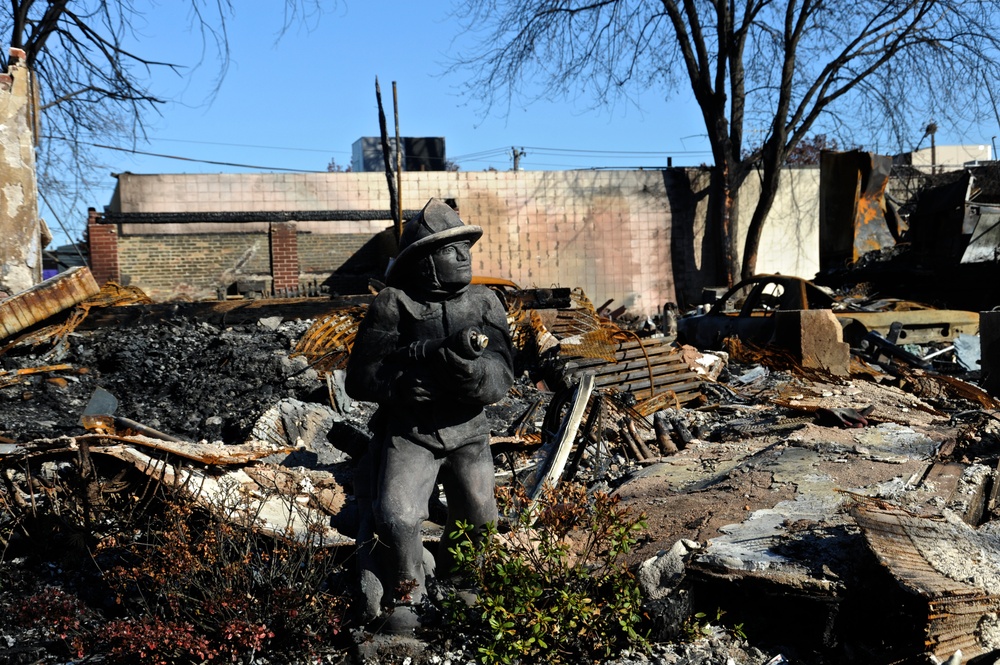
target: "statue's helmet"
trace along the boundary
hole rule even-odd
[[[401,234],[398,255],[389,265],[386,272],[386,283],[393,287],[405,277],[421,258],[429,256],[438,249],[455,242],[468,241],[473,245],[483,235],[482,227],[474,225],[466,225],[452,207],[438,199],[432,198],[419,213],[407,221]]]

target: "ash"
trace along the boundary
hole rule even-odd
[[[308,322],[286,322],[274,329],[258,324],[219,328],[209,324],[176,319],[165,324],[79,332],[72,334],[68,353],[57,362],[71,364],[72,370],[35,375],[20,383],[0,390],[0,435],[19,441],[83,433],[79,420],[95,388],[101,387],[118,397],[118,414],[181,439],[243,443],[256,419],[269,407],[286,396],[304,401],[327,401],[326,388],[304,359],[290,357],[295,343],[308,326]],[[14,353],[2,357],[4,370],[50,365],[55,361],[44,353]]]

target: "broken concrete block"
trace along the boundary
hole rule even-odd
[[[273,331],[278,329],[283,321],[284,320],[282,316],[270,316],[258,320],[258,325]]]
[[[831,309],[813,310],[775,311],[775,324],[774,343],[795,353],[803,367],[825,370],[836,376],[848,376],[850,372],[850,347],[843,339],[843,329]]]
[[[717,380],[728,363],[728,353],[723,352],[713,353],[705,353],[689,345],[681,345],[680,352],[685,362],[690,369],[700,375],[704,376],[713,381]]]
[[[686,538],[677,541],[669,551],[661,551],[657,556],[645,561],[639,566],[637,578],[644,600],[643,606],[651,618],[651,637],[658,641],[674,641],[683,633],[684,623],[693,613],[690,589],[683,587],[685,559],[689,552],[700,549],[701,545]]]
[[[981,378],[981,385],[991,396],[1000,397],[1000,311],[980,312]]]
[[[281,446],[296,448],[296,451],[288,455],[280,455],[281,459],[269,458],[268,461],[279,463],[285,466],[303,466],[314,468],[337,464],[347,459],[345,454],[331,445],[327,439],[327,433],[335,422],[341,421],[341,417],[328,406],[287,398],[267,410],[254,426],[251,435],[253,439]]]
[[[683,577],[685,567],[684,560],[689,552],[700,549],[700,544],[687,539],[681,539],[674,544],[669,551],[664,551],[656,556],[641,563],[638,569],[637,580],[644,597],[650,600],[658,600],[669,595],[679,583]]]

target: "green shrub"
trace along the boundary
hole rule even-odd
[[[648,641],[637,631],[642,620],[640,594],[637,582],[625,565],[623,556],[634,546],[638,532],[645,528],[644,517],[632,515],[616,498],[600,492],[588,497],[584,487],[568,485],[547,492],[537,504],[521,496],[501,495],[501,512],[512,516],[509,531],[501,535],[492,524],[483,538],[464,524],[451,536],[455,546],[449,550],[455,561],[460,584],[472,587],[478,596],[472,604],[455,591],[443,603],[447,620],[467,635],[483,664],[536,662],[543,657],[550,663],[577,662],[607,657],[626,648],[648,650]]]

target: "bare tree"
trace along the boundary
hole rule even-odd
[[[987,88],[1000,76],[1000,2],[991,0],[595,0],[463,0],[458,15],[467,30],[477,36],[475,48],[457,58],[455,67],[471,67],[470,90],[490,104],[514,100],[530,89],[540,97],[586,95],[600,104],[631,96],[635,90],[659,90],[665,96],[689,86],[701,110],[715,164],[711,177],[710,216],[721,247],[725,280],[754,274],[761,233],[777,192],[779,176],[788,156],[807,135],[818,133],[841,137],[843,143],[901,150],[912,146],[930,117],[961,129],[994,114]],[[741,272],[736,245],[736,204],[741,186],[752,173],[761,179],[761,194],[748,225]]]
[[[142,23],[151,6],[141,0],[11,0],[0,4],[0,34],[11,47],[23,50],[37,83],[44,140],[40,141],[37,169],[42,196],[51,202],[58,198],[68,205],[89,185],[97,165],[95,147],[130,147],[146,137],[146,117],[167,101],[150,88],[150,76],[156,68],[181,72],[182,65],[147,58],[141,54],[141,36],[135,28]],[[189,13],[190,26],[201,38],[199,63],[210,62],[216,69],[216,91],[229,66],[228,27],[236,4],[231,0],[188,0],[176,4],[176,10]],[[285,0],[284,24],[278,26],[277,34],[300,22],[316,20],[326,5],[335,5],[337,0]],[[7,70],[7,53],[0,53],[0,67]],[[191,50],[186,47],[178,51],[186,56]]]
[[[789,166],[819,166],[822,152],[840,150],[837,140],[824,134],[818,134],[811,137],[803,139],[793,148],[787,152],[785,164]]]

